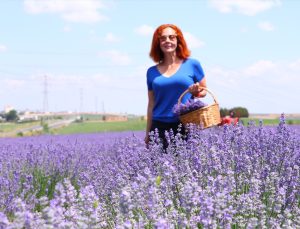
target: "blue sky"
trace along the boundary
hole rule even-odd
[[[299,101],[300,97],[300,32],[299,28],[300,14],[300,1],[294,0],[82,0],[0,0],[0,110],[9,105],[18,110],[43,110],[46,99],[48,111],[80,111],[124,113],[146,115],[147,100],[146,69],[154,64],[148,56],[154,29],[162,24],[169,23],[176,24],[182,29],[193,57],[200,61],[205,72],[208,87],[218,101],[221,107],[230,108],[237,106],[246,107],[250,113],[300,113]],[[47,89],[45,94],[45,78],[47,78]]]

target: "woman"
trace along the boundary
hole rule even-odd
[[[147,125],[145,143],[148,144],[150,139],[148,134],[156,129],[159,131],[159,136],[163,141],[165,149],[166,147],[165,131],[172,129],[176,135],[178,127],[180,123],[178,116],[173,113],[173,108],[181,94],[188,88],[193,97],[203,97],[206,95],[206,91],[199,88],[202,87],[206,87],[206,80],[200,62],[195,59],[190,58],[190,53],[185,40],[181,31],[176,25],[170,24],[163,24],[156,29],[153,35],[150,56],[157,64],[149,68],[147,72],[148,102],[147,113]],[[183,103],[192,96],[188,94],[182,99]]]

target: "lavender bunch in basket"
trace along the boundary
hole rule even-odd
[[[201,108],[206,106],[208,105],[199,99],[190,99],[184,104],[182,103],[178,104],[178,103],[174,105],[173,109],[173,113],[174,113],[179,116],[182,115],[183,115]]]

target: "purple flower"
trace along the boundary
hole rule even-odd
[[[190,99],[184,104],[175,104],[173,108],[173,113],[174,113],[179,116],[196,110],[206,106],[208,105],[202,101],[201,100],[197,98],[198,99]]]
[[[229,228],[233,226],[255,228],[273,228],[286,227],[297,228],[300,222],[299,194],[300,180],[300,128],[281,122],[278,126],[248,125],[226,126],[203,129],[193,125],[188,127],[188,138],[184,140],[171,132],[167,132],[169,146],[165,154],[161,152],[161,146],[156,131],[152,135],[153,142],[146,148],[143,140],[144,132],[136,133],[115,133],[57,136],[47,136],[0,139],[0,227],[9,228],[41,228],[45,227],[68,228],[141,228],[149,227],[164,228],[176,227],[181,228]],[[191,107],[196,107],[196,100],[186,103]]]

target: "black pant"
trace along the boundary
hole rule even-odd
[[[170,123],[158,121],[156,120],[152,120],[152,124],[150,130],[151,132],[156,130],[155,129],[159,130],[158,131],[159,137],[162,141],[163,147],[165,150],[168,146],[168,142],[165,135],[165,131],[171,132],[169,131],[172,130],[174,134],[174,136],[178,133],[179,133],[183,136],[181,137],[185,137],[185,129],[183,125],[179,122]],[[180,123],[181,124],[180,131],[179,129],[178,131]]]

